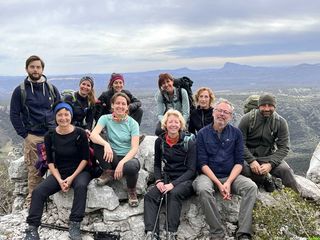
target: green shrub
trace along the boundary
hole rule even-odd
[[[259,201],[257,202],[253,213],[254,239],[264,240],[265,239],[279,239],[283,240],[287,239],[291,239],[295,236],[306,237],[312,240],[320,239],[319,237],[316,237],[316,231],[320,231],[319,213],[320,209],[319,206],[302,198],[292,190],[288,188],[286,188],[280,191],[276,191],[272,193],[273,198],[275,199],[277,203],[271,206],[265,206]]]

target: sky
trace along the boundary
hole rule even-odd
[[[282,66],[306,63],[320,63],[320,1],[312,0],[299,1],[295,0],[184,0],[90,0],[0,0],[0,75],[25,75],[25,59],[34,54],[40,56],[46,64],[45,73],[51,75],[92,73],[135,72],[164,69],[173,69],[186,67],[192,69],[221,68],[225,62],[231,62],[256,66]]]

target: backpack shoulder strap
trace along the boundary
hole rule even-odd
[[[273,113],[273,114],[271,126],[271,134],[274,138],[275,140],[277,139],[278,131],[280,127],[281,122],[280,119],[280,115],[276,112]]]
[[[26,104],[26,100],[27,96],[25,82],[22,82],[20,85],[20,89],[21,101],[21,105],[23,110],[24,108],[27,114],[27,119],[30,119],[30,114],[28,106]]]
[[[26,100],[26,95],[25,84],[23,81],[20,85],[21,100],[22,107],[23,105],[24,107]]]
[[[72,95],[72,100],[73,102],[77,102],[78,100],[76,96],[76,91],[74,91],[70,94]]]
[[[184,137],[183,145],[184,147],[184,151],[187,152],[188,152],[188,145],[190,140],[195,140],[195,135],[191,133],[187,135]]]
[[[249,129],[248,133],[250,133],[253,129],[256,123],[257,113],[258,113],[258,109],[252,109],[249,113],[249,127],[248,131]]]
[[[51,141],[51,145],[52,159],[55,166],[56,157],[56,153],[55,155],[56,152],[55,139],[55,130],[51,129],[50,131],[49,129],[49,134]]]
[[[55,102],[57,96],[56,95],[55,90],[54,92],[54,87],[53,86],[50,82],[46,81],[47,86],[48,86],[50,97],[51,97],[53,102]]]

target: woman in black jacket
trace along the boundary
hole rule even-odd
[[[129,97],[130,101],[129,110],[129,114],[132,118],[138,122],[139,126],[140,126],[142,118],[143,112],[142,108],[141,107],[141,101],[132,95],[130,91],[126,90],[124,90],[124,78],[122,74],[116,73],[112,73],[108,86],[108,90],[102,93],[98,99],[98,102],[96,106],[96,111],[95,116],[96,122],[103,115],[107,114],[111,114],[111,99],[115,93],[119,92],[123,92],[124,93]]]
[[[190,119],[188,129],[190,133],[196,134],[200,129],[209,124],[212,124],[213,120],[212,112],[213,110],[212,106],[214,101],[215,101],[215,97],[213,92],[210,88],[204,87],[200,87],[196,92],[194,96],[194,98],[197,108],[192,111],[190,115]]]
[[[86,205],[87,187],[92,177],[86,167],[89,159],[89,149],[88,140],[85,132],[82,128],[77,128],[70,123],[73,115],[73,110],[71,105],[65,102],[59,102],[53,107],[57,126],[52,132],[47,132],[44,138],[48,165],[51,174],[38,185],[33,192],[29,214],[27,218],[28,227],[26,231],[26,240],[39,240],[38,227],[40,226],[45,200],[51,195],[59,191],[68,192],[72,187],[74,190],[74,197],[70,217],[69,235],[72,240],[77,240],[81,239],[80,224],[83,219]]]
[[[161,122],[162,128],[165,132],[159,136],[155,143],[154,171],[155,181],[155,186],[144,196],[144,214],[145,230],[147,234],[147,239],[157,239],[159,235],[159,228],[158,224],[155,225],[159,205],[162,197],[166,194],[168,213],[167,217],[168,223],[169,239],[174,239],[179,225],[182,202],[193,194],[192,184],[196,171],[196,147],[193,135],[188,135],[184,132],[185,126],[185,121],[180,112],[176,110],[170,109],[165,114]],[[164,166],[162,170],[162,163],[164,163]],[[155,227],[155,231],[153,232],[154,227]]]
[[[73,112],[72,125],[85,129],[88,135],[90,134],[92,128],[94,116],[94,112],[96,100],[95,95],[94,88],[94,81],[92,77],[88,76],[85,76],[80,79],[79,86],[79,90],[75,92],[67,92],[68,90],[62,93],[63,99],[68,102],[72,103],[74,111]]]

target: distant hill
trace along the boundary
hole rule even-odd
[[[257,67],[232,63],[225,63],[224,67],[217,69],[209,69],[193,70],[186,68],[171,70],[166,69],[142,72],[124,73],[126,88],[130,89],[136,92],[155,92],[157,89],[157,81],[159,73],[167,72],[171,73],[174,77],[189,76],[194,82],[194,89],[203,86],[208,86],[217,91],[225,90],[232,91],[262,89],[269,89],[285,87],[317,87],[320,81],[320,64],[302,64],[293,66],[281,67]],[[77,89],[79,79],[86,74],[75,74],[73,75],[56,75],[54,76],[48,75],[48,79],[57,86],[59,90],[68,89]],[[5,81],[5,84],[0,84],[0,100],[4,100],[9,99],[13,90],[26,76],[0,76],[0,83]],[[95,78],[95,88],[98,95],[107,88],[107,84],[111,73],[100,74],[88,73]]]
[[[221,69],[212,69],[192,70],[185,68],[170,70],[159,70],[144,72],[128,73],[124,73],[126,88],[131,90],[134,95],[141,99],[144,112],[141,128],[141,132],[150,135],[154,134],[154,129],[157,121],[154,94],[157,90],[157,79],[159,74],[165,72],[170,72],[175,77],[188,76],[194,81],[194,90],[201,86],[207,86],[213,89],[217,97],[224,97],[232,101],[236,106],[235,125],[238,122],[242,114],[242,108],[244,100],[251,94],[266,91],[271,92],[275,94],[279,103],[277,110],[280,114],[288,120],[290,130],[292,151],[289,158],[289,163],[297,173],[302,174],[306,173],[313,152],[320,139],[320,93],[319,88],[320,68],[320,64],[303,64],[294,66],[282,67],[256,67],[231,63],[226,63]],[[22,139],[18,137],[13,129],[9,120],[7,108],[0,108],[0,141],[1,145],[11,141],[13,145],[20,143]],[[0,97],[1,105],[7,105],[13,90],[26,76],[6,77],[0,75]],[[48,76],[48,79],[56,85],[59,90],[68,89],[77,89],[80,78],[86,74],[75,74],[71,75]],[[106,90],[110,74],[87,74],[95,77],[95,87],[98,97],[102,91]]]

